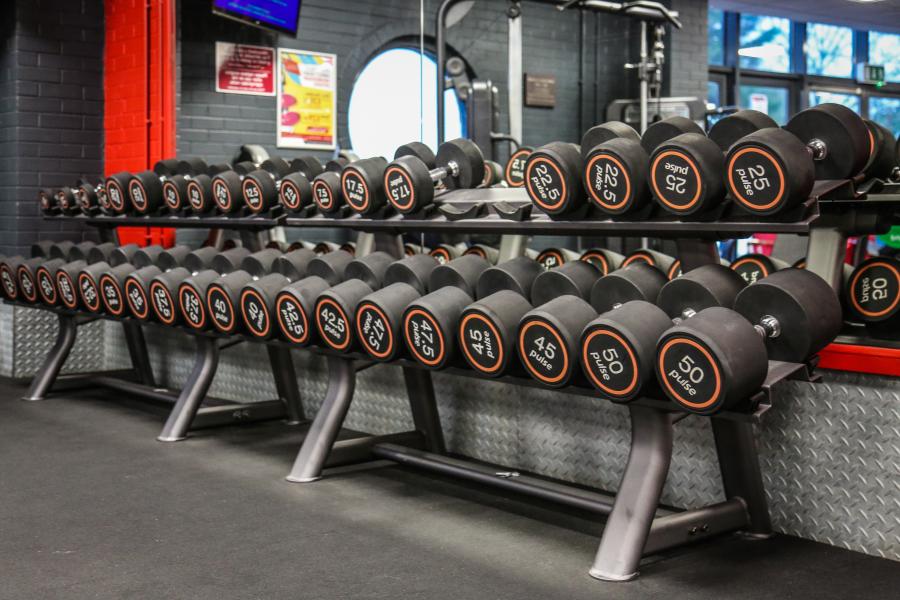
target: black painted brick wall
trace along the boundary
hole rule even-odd
[[[103,105],[102,74],[104,21],[102,0],[17,0],[2,8],[2,81],[0,102],[2,137],[0,152],[0,253],[27,252],[29,245],[39,239],[78,239],[87,235],[76,223],[48,222],[41,218],[36,199],[38,188],[71,185],[81,176],[97,177],[102,171],[103,139]]]
[[[708,0],[671,0],[670,7],[679,12],[684,27],[680,30],[672,30],[667,39],[670,49],[667,64],[666,74],[668,94],[672,96],[696,96],[702,99],[706,99],[708,75],[708,53],[707,28]]]
[[[294,151],[275,149],[275,99],[271,98],[216,93],[214,82],[214,44],[216,40],[288,47],[338,54],[339,82],[339,134],[342,145],[349,145],[345,116],[354,76],[374,51],[397,36],[419,34],[418,3],[410,0],[307,0],[303,5],[298,39],[270,34],[209,14],[209,2],[202,0],[181,0],[180,14],[180,99],[178,103],[178,153],[200,155],[212,160],[227,160],[241,143],[260,143],[271,152],[291,157]],[[554,74],[557,78],[557,106],[553,109],[529,108],[524,109],[524,142],[533,146],[557,139],[578,142],[583,129],[591,125],[612,99],[638,93],[634,77],[626,73],[622,65],[636,56],[637,23],[618,16],[587,14],[584,18],[584,81],[579,85],[579,45],[582,28],[577,10],[559,14],[553,7],[524,2],[524,66],[526,72]],[[508,131],[507,94],[507,33],[506,2],[477,2],[467,16],[448,32],[448,43],[469,62],[478,77],[492,79],[501,91],[501,131]],[[436,0],[426,2],[426,34],[433,35]]]

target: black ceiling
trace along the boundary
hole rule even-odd
[[[900,0],[884,0],[873,2],[857,2],[850,0],[756,0],[752,1],[734,0],[711,0],[710,5],[715,7],[733,11],[787,17],[798,21],[819,22],[846,25],[859,29],[900,32]]]

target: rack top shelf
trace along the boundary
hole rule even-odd
[[[453,191],[439,195],[440,206],[453,207],[462,212],[476,205],[481,205],[481,215],[474,218],[450,219],[437,209],[428,215],[412,217],[394,214],[384,217],[367,217],[355,214],[336,218],[316,214],[312,216],[290,216],[283,213],[263,216],[235,216],[179,214],[148,216],[50,216],[45,218],[85,222],[100,227],[132,226],[190,228],[216,228],[262,230],[278,226],[305,228],[343,228],[361,231],[403,233],[438,232],[462,232],[529,235],[604,235],[720,239],[748,236],[755,233],[806,233],[825,215],[842,215],[851,212],[892,218],[900,212],[900,194],[866,195],[853,194],[851,185],[844,181],[823,181],[818,183],[811,199],[789,213],[768,220],[738,211],[728,204],[717,214],[702,220],[682,220],[658,210],[649,211],[640,218],[600,219],[592,217],[568,220],[555,220],[536,210],[520,221],[501,216],[498,212],[531,205],[523,189],[497,188]]]

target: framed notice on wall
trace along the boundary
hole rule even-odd
[[[288,148],[335,149],[337,141],[337,88],[336,55],[289,49],[279,49],[277,75],[277,146]]]
[[[269,96],[275,96],[275,83],[274,70],[275,52],[274,48],[221,42],[216,42],[216,91],[222,93],[230,93]]]

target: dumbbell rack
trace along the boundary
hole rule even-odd
[[[287,480],[306,483],[319,479],[325,467],[381,458],[556,502],[562,505],[609,516],[590,575],[602,580],[625,581],[636,577],[641,557],[724,533],[739,530],[752,537],[768,537],[772,531],[758,457],[754,427],[772,405],[772,389],[786,379],[814,381],[813,365],[770,361],[765,385],[747,403],[746,412],[726,411],[710,416],[726,501],[687,511],[661,511],[659,501],[672,456],[674,426],[688,415],[651,386],[643,397],[626,405],[632,423],[631,448],[619,491],[613,496],[466,460],[446,453],[430,372],[412,360],[390,362],[402,367],[415,430],[391,435],[365,435],[337,441],[353,397],[356,371],[375,365],[362,354],[339,354],[326,348],[310,347],[327,359],[329,382],[325,400],[310,427]],[[344,228],[359,231],[358,256],[380,250],[402,259],[401,232],[502,233],[501,261],[524,252],[524,235],[637,235],[675,239],[683,271],[719,261],[714,241],[762,232],[807,234],[810,238],[808,269],[822,276],[839,292],[846,237],[886,231],[900,208],[900,196],[867,197],[846,181],[819,182],[810,200],[790,218],[763,220],[740,214],[722,215],[722,220],[686,222],[663,217],[640,220],[603,220],[553,221],[541,214],[522,214],[527,200],[524,190],[476,190],[448,192],[440,201],[451,209],[415,218],[394,215],[381,219],[361,218],[292,217],[206,218],[106,216],[81,218],[102,229],[125,225],[236,228],[259,237],[265,229],[278,226]],[[195,369],[167,423],[180,423],[182,434],[197,413],[217,364],[207,356],[223,335],[189,331],[199,340]],[[543,387],[528,377],[507,376],[491,380],[516,385]],[[51,374],[55,347],[37,380],[55,378],[58,368]],[[450,367],[444,373],[477,378],[487,378],[469,369]],[[568,385],[560,393],[596,396],[592,389]],[[294,346],[271,340],[264,345],[287,352]],[[282,363],[296,383],[289,357]]]

